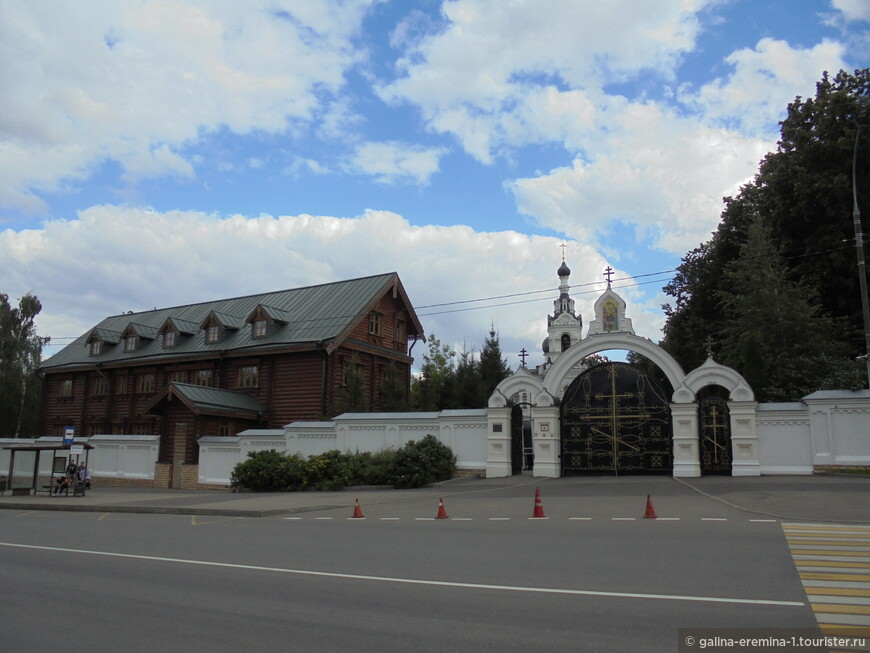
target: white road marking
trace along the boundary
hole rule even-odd
[[[626,592],[617,592],[556,588],[484,584],[374,576],[272,567],[142,555],[12,543],[0,542],[0,546],[23,549],[60,552],[78,554],[212,567],[342,579],[403,584],[487,590],[602,597],[737,604],[767,605],[789,607],[803,607],[805,602],[706,596],[675,595]]]

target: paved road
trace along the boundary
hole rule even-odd
[[[547,481],[520,479],[465,482],[417,492],[358,494],[366,519],[352,519],[352,495],[341,493],[310,497],[323,501],[256,520],[217,514],[174,515],[113,512],[64,512],[12,509],[0,511],[0,587],[7,589],[1,637],[8,650],[53,650],[73,638],[83,651],[295,650],[312,651],[619,650],[676,651],[678,627],[813,627],[817,625],[779,519],[735,507],[712,496],[728,487],[708,484],[703,493],[671,479],[566,479]],[[812,503],[837,503],[832,484],[816,490]],[[532,520],[534,488],[540,487],[546,520]],[[651,495],[660,520],[643,519],[647,493]],[[441,495],[450,520],[434,520]],[[847,485],[848,491],[866,492],[870,485]],[[199,494],[186,497],[188,507]],[[763,492],[761,483],[748,491]]]

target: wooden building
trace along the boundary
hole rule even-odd
[[[73,426],[78,437],[100,434],[148,434],[161,435],[159,465],[196,465],[200,436],[230,436],[249,428],[279,428],[293,421],[323,419],[335,415],[351,364],[362,377],[366,408],[378,411],[382,401],[380,389],[388,370],[394,370],[405,393],[410,391],[411,350],[415,341],[423,338],[423,330],[396,272],[328,284],[108,317],[49,359],[41,366],[45,376],[42,422],[43,436],[61,436],[66,427]]]

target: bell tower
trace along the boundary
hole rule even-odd
[[[562,262],[556,273],[560,281],[559,288],[559,296],[554,302],[554,313],[548,316],[548,334],[542,345],[546,361],[543,368],[548,368],[558,357],[562,353],[581,340],[582,336],[582,316],[575,314],[575,304],[569,293],[570,288],[569,279],[571,271],[566,263],[564,252],[566,246],[563,244]]]

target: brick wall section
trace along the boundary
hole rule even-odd
[[[125,488],[144,488],[153,489],[155,486],[153,479],[116,478],[108,477],[92,477],[91,482],[91,488],[98,488],[120,487]]]
[[[189,490],[193,490],[197,489],[198,483],[198,465],[182,464],[181,471],[180,489]]]
[[[158,488],[169,488],[172,476],[172,464],[166,463],[155,463],[155,469],[153,487]]]

